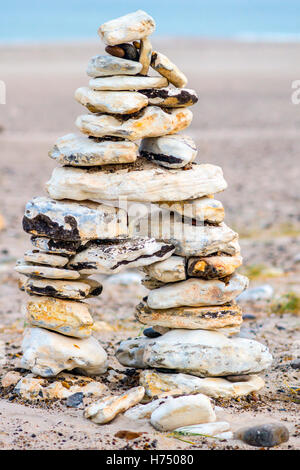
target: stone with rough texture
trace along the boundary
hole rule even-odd
[[[14,269],[19,273],[28,276],[34,276],[44,278],[54,279],[75,280],[79,279],[81,277],[79,272],[72,270],[60,268],[51,267],[39,265],[35,265],[24,261],[25,260],[18,260],[16,265]]]
[[[167,401],[153,411],[150,422],[158,431],[172,431],[181,426],[189,426],[195,424],[207,423],[216,421],[216,416],[209,398],[202,394],[196,394],[198,395],[184,396],[176,398],[171,397],[166,400]]]
[[[280,423],[269,423],[246,428],[243,428],[234,433],[234,439],[239,439],[249,445],[259,447],[272,447],[282,444],[280,443],[288,442],[289,438],[289,432],[286,426]]]
[[[181,88],[185,87],[187,83],[187,79],[185,75],[181,72],[177,66],[173,63],[167,57],[161,53],[155,51],[152,54],[151,67],[163,76],[167,78],[170,83],[171,83],[176,87]]]
[[[64,300],[56,298],[44,296],[30,296],[26,303],[25,312],[26,322],[30,325],[55,331],[64,335],[79,338],[86,338],[90,336],[92,332],[93,320],[90,314],[88,304],[69,300]]]
[[[207,437],[212,436],[216,436],[216,435],[230,430],[230,424],[227,422],[223,422],[219,421],[219,422],[208,423],[198,424],[187,426],[179,427],[174,431],[183,435],[191,436],[200,435]]]
[[[16,384],[22,377],[20,373],[15,371],[10,371],[1,377],[1,386],[4,388],[11,387],[11,386]]]
[[[159,287],[161,287],[165,285],[165,283],[159,281],[150,277],[151,276],[144,276],[146,277],[141,280],[142,285],[149,290],[155,289]]]
[[[23,285],[26,292],[31,295],[36,295],[49,296],[62,299],[82,300],[91,297],[100,295],[102,291],[102,285],[98,282],[93,280],[85,279],[78,281],[71,281],[47,279],[41,279],[33,277],[26,279]]]
[[[140,92],[147,96],[149,101],[149,105],[154,105],[158,106],[174,108],[179,107],[185,107],[194,105],[198,101],[198,97],[195,90],[183,88],[175,88],[167,87],[169,88],[151,89],[145,89]]]
[[[248,287],[249,282],[247,277],[235,273],[230,277],[223,280],[216,279],[210,280],[204,280],[196,278],[190,278],[187,280],[165,286],[151,291],[147,298],[147,304],[152,309],[167,309],[185,306],[197,307],[215,305],[223,305],[230,302]]]
[[[135,236],[151,236],[159,240],[163,240],[167,241],[175,246],[175,254],[183,257],[200,256],[205,256],[219,252],[234,255],[240,252],[240,248],[238,242],[238,234],[231,229],[223,222],[219,226],[207,225],[196,226],[186,223],[184,224],[171,214],[165,213],[161,219],[155,215],[139,218],[134,220],[130,227],[130,233]]]
[[[198,258],[193,257],[188,260],[187,267],[187,272],[189,276],[202,278],[203,279],[209,279],[222,278],[231,275],[236,269],[242,265],[242,261],[243,259],[239,253],[233,256],[229,256],[223,255],[206,257]]]
[[[140,50],[139,61],[142,65],[143,67],[140,73],[141,75],[146,76],[148,72],[150,65],[152,57],[152,46],[150,41],[148,37],[141,39],[140,46]]]
[[[108,55],[98,55],[91,58],[88,64],[87,71],[87,75],[91,77],[102,77],[114,75],[135,75],[139,73],[142,69],[142,65],[138,62],[121,58],[115,57]]]
[[[95,239],[120,238],[126,238],[128,234],[127,219],[127,215],[126,211],[110,206],[89,201],[78,203],[71,201],[59,201],[43,197],[36,197],[27,203],[23,220],[23,227],[26,232],[41,236],[45,236],[59,240],[73,240],[78,241]]]
[[[129,115],[128,119],[119,115],[115,116],[104,114],[91,114],[81,115],[77,118],[75,123],[77,127],[82,133],[95,137],[103,137],[110,136],[122,138],[134,141],[147,137],[156,137],[169,134],[174,134],[184,129],[190,125],[193,116],[191,111],[186,108],[178,108],[172,109],[168,112],[157,106],[148,106],[135,115]]]
[[[147,238],[134,239],[119,241],[115,240],[96,244],[90,243],[88,247],[73,257],[69,264],[70,268],[79,270],[83,274],[90,274],[97,273],[110,274],[117,273],[124,269],[130,268],[134,268],[150,264],[167,258],[172,255],[174,249],[173,245]]]
[[[49,153],[49,156],[54,159],[59,163],[63,165],[78,166],[95,166],[113,164],[132,163],[136,161],[138,152],[138,147],[134,142],[124,141],[111,141],[107,140],[99,141],[81,135],[71,134],[67,134],[57,140],[54,146]]]
[[[29,251],[24,252],[24,260],[29,263],[46,265],[54,267],[63,267],[67,264],[69,259],[68,257],[55,254],[50,254],[37,250],[33,250]]]
[[[190,219],[195,220],[199,222],[206,222],[214,224],[220,224],[224,219],[224,210],[223,206],[221,202],[211,197],[204,197],[197,199],[184,201],[166,202],[159,202],[158,205],[161,208],[177,214],[181,216],[185,219]]]
[[[172,374],[159,372],[152,370],[145,370],[140,373],[140,385],[144,386],[146,395],[150,398],[159,397],[163,397],[175,395],[188,395],[197,393],[201,393],[213,398],[223,398],[228,399],[247,395],[250,393],[259,391],[265,384],[263,379],[256,375],[244,376],[247,378],[247,382],[242,381],[234,383],[229,382],[226,378],[213,377],[203,378],[181,373]]]
[[[137,10],[137,11],[107,22],[101,25],[98,31],[98,33],[105,43],[109,45],[116,45],[141,39],[152,34],[155,29],[155,22],[152,17],[142,10]]]
[[[75,95],[75,99],[93,113],[98,113],[100,112],[112,114],[130,114],[138,112],[141,109],[148,105],[148,98],[143,94],[133,91],[96,91],[86,87],[81,87],[76,90]]]
[[[180,135],[174,134],[176,135],[169,135],[161,137],[143,139],[140,146],[140,155],[150,161],[153,161],[162,166],[169,168],[181,168],[194,161],[197,155],[197,150],[194,142],[189,136]]]
[[[162,404],[166,402],[167,398],[163,398],[155,400],[154,400],[146,404],[141,404],[131,408],[127,411],[124,414],[125,417],[133,420],[146,419],[150,419],[151,417],[152,412]]]
[[[144,161],[139,168],[137,163],[126,169],[116,169],[112,174],[104,167],[100,170],[86,170],[68,167],[55,168],[47,185],[47,189],[50,196],[56,199],[65,199],[84,200],[88,199],[99,200],[117,200],[125,196],[129,201],[146,202],[169,201],[178,200],[178,193],[183,198],[200,197],[207,194],[224,190],[227,186],[221,168],[210,164],[199,165],[195,164],[188,170],[168,170],[151,163]],[[195,234],[195,243],[198,239],[200,234],[205,230],[215,232],[219,234],[216,252],[224,245],[223,239],[227,242],[229,228],[223,225],[220,227],[195,227],[191,230],[201,230]],[[230,230],[230,241],[238,235]],[[199,253],[196,244],[190,255]]]
[[[91,420],[97,424],[103,424],[107,423],[111,421],[115,418],[117,414],[124,412],[138,403],[143,399],[145,390],[143,386],[139,386],[131,389],[127,392],[121,395],[117,396],[110,396],[102,399],[90,405],[85,409],[84,413],[84,417]]]
[[[185,272],[186,263],[185,258],[178,256],[172,256],[165,260],[157,262],[143,268],[143,271],[147,274],[152,278],[160,282],[165,283],[170,283],[185,280],[186,278],[186,270]]]
[[[92,337],[85,339],[79,339],[66,336],[41,328],[26,328],[22,345],[23,357],[22,355],[21,364],[23,368],[31,370],[33,374],[45,377],[52,377],[64,370],[71,370],[76,369],[85,375],[100,375],[107,371],[107,356],[105,351],[96,339]]]
[[[89,81],[89,87],[95,90],[104,91],[109,90],[113,91],[130,90],[143,90],[149,92],[149,89],[156,89],[166,87],[168,86],[168,81],[165,77],[157,76],[159,77],[133,76],[116,76],[94,78]]]
[[[82,246],[80,241],[71,241],[57,240],[45,237],[31,236],[31,242],[33,246],[41,251],[54,254],[60,254],[71,255],[75,254],[78,249]]]
[[[214,331],[200,330],[174,329],[156,339],[138,338],[121,342],[116,354],[119,361],[122,365],[140,368],[150,367],[164,369],[171,369],[201,377],[220,377],[229,375],[250,374],[258,373],[269,367],[273,361],[267,347],[256,341],[237,337],[229,338],[220,333]]]
[[[136,317],[139,322],[148,325],[152,325],[181,329],[191,329],[195,330],[199,329],[210,330],[218,330],[219,328],[232,327],[239,327],[243,322],[241,309],[235,304],[228,304],[220,306],[192,307],[179,307],[163,309],[151,309],[146,303],[142,302],[136,307]],[[150,294],[154,292],[153,289]]]

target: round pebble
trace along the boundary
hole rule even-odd
[[[268,423],[270,424],[265,424],[242,429],[237,431],[235,435],[235,438],[239,439],[249,445],[259,447],[272,447],[288,441],[289,439],[289,431],[284,425],[275,423]]]

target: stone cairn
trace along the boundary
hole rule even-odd
[[[212,196],[227,188],[221,169],[215,165],[194,163],[197,151],[192,138],[177,133],[190,125],[193,115],[188,108],[198,101],[195,91],[186,88],[187,78],[165,55],[153,50],[149,37],[155,28],[154,20],[141,10],[103,24],[99,29],[99,35],[105,41],[107,55],[97,55],[88,62],[87,74],[91,77],[88,87],[80,87],[75,94],[75,99],[91,112],[77,117],[76,125],[83,135],[69,134],[58,139],[48,155],[62,166],[55,168],[47,187],[48,197],[35,197],[26,206],[23,229],[30,234],[33,247],[17,264],[16,270],[27,277],[21,287],[30,295],[25,309],[27,327],[23,343],[22,366],[43,377],[53,376],[64,370],[76,369],[87,375],[100,374],[107,370],[107,354],[92,335],[93,322],[86,299],[101,294],[102,285],[88,277],[95,273],[112,274],[128,268],[140,268],[147,274],[143,283],[151,292],[137,308],[136,317],[143,325],[152,326],[144,330],[144,336],[121,342],[116,356],[122,365],[144,369],[140,375],[140,383],[130,407],[142,399],[145,390],[148,397],[202,393],[214,397],[239,396],[260,389],[265,383],[257,374],[271,364],[271,357],[266,347],[257,342],[237,336],[242,322],[242,313],[234,300],[248,285],[248,279],[234,271],[242,264],[237,234],[225,224],[223,205]],[[103,403],[85,413],[96,422],[103,422]],[[147,209],[147,215],[130,218],[130,203]],[[159,73],[149,75],[150,67]],[[213,421],[212,412],[206,420]]]

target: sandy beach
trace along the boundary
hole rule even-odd
[[[253,43],[226,41],[209,41],[197,39],[156,38],[152,43],[177,63],[189,78],[188,87],[196,89],[200,102],[193,108],[194,120],[186,133],[193,137],[198,147],[198,161],[222,166],[228,189],[218,197],[224,203],[227,223],[240,233],[246,274],[252,274],[251,286],[269,284],[274,287],[275,297],[292,292],[300,296],[300,196],[299,191],[300,169],[299,161],[300,145],[299,135],[300,107],[291,103],[292,81],[300,78],[300,43]],[[57,137],[75,131],[75,118],[86,111],[74,99],[74,89],[87,84],[86,67],[89,58],[103,51],[102,44],[98,41],[82,43],[57,43],[46,45],[0,45],[1,64],[0,77],[7,85],[7,104],[0,106],[0,212],[5,221],[5,229],[0,232],[0,340],[5,342],[6,356],[0,365],[0,376],[15,368],[24,376],[27,371],[19,370],[20,350],[24,321],[21,310],[24,294],[18,290],[18,276],[13,270],[14,263],[30,246],[29,236],[22,231],[21,223],[26,201],[45,192],[44,186],[56,164],[47,155]],[[143,421],[138,430],[143,434],[132,442],[115,437],[117,430],[137,430],[137,424],[121,416],[110,424],[100,427],[83,419],[83,409],[66,408],[64,401],[32,403],[15,396],[13,389],[0,389],[0,449],[208,449],[251,449],[237,440],[223,441],[197,437],[186,443],[156,430]],[[259,394],[239,400],[215,401],[222,409],[219,416],[231,422],[233,431],[248,423],[283,422],[290,431],[290,440],[279,449],[300,449],[300,429],[296,414],[299,407],[299,373],[288,364],[299,355],[300,333],[300,316],[288,311],[282,315],[270,314],[270,305],[266,302],[242,304],[245,314],[252,314],[255,318],[244,322],[243,333],[268,345],[274,357],[272,369],[265,374],[266,386]],[[111,367],[123,374],[122,382],[110,382],[107,374],[99,378],[115,393],[138,383],[138,374],[126,373],[113,356],[117,341],[140,333],[140,325],[134,321],[134,307],[147,291],[140,285],[116,285],[103,278],[104,294],[92,302],[94,318],[107,324],[107,328],[96,335],[109,353]]]

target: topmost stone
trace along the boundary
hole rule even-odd
[[[141,39],[152,34],[155,29],[155,22],[153,18],[145,12],[141,10],[137,10],[137,11],[115,19],[101,25],[98,31],[99,35],[107,45],[116,45]]]

